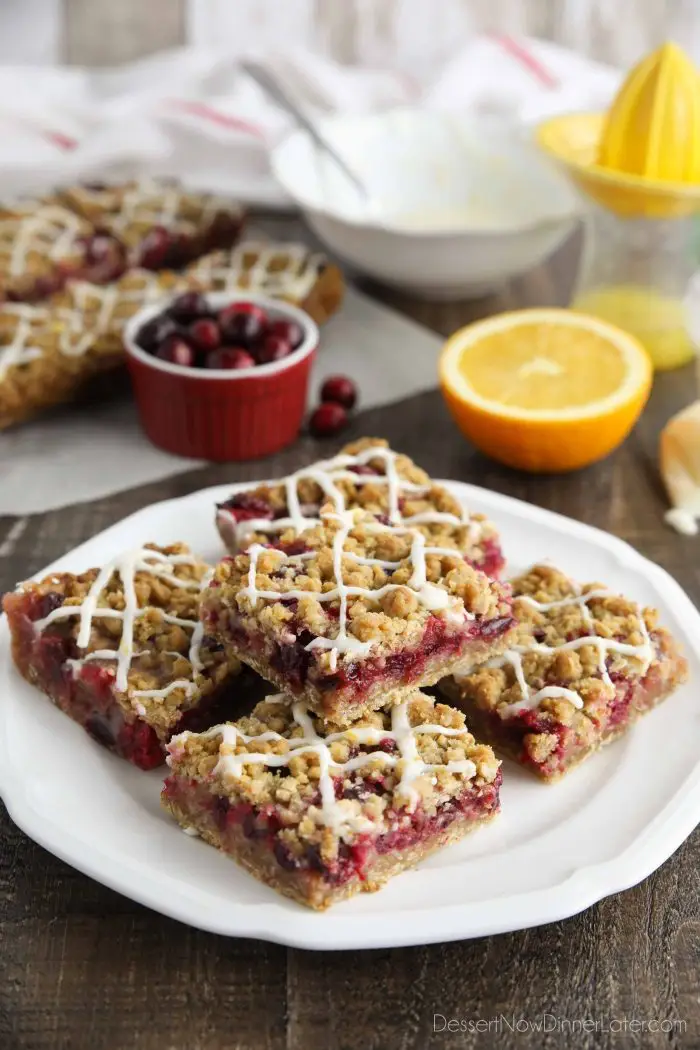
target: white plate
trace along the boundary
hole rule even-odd
[[[599,580],[661,610],[663,621],[683,642],[690,662],[692,681],[630,732],[554,786],[545,786],[510,762],[505,765],[501,814],[493,824],[397,878],[378,894],[363,895],[318,915],[278,896],[207,845],[184,835],[159,806],[160,772],[143,774],[92,743],[85,733],[20,678],[11,664],[6,619],[0,620],[0,790],[13,819],[32,838],[81,871],[133,899],[194,926],[227,935],[250,936],[310,949],[345,949],[415,945],[511,931],[564,918],[645,878],[674,852],[700,821],[700,715],[696,694],[700,673],[700,615],[678,585],[663,571],[615,537],[544,510],[464,484],[448,483],[458,497],[496,520],[515,571],[545,556],[577,578]],[[148,507],[93,538],[43,571],[83,570],[144,541],[170,542],[181,539],[212,560],[221,552],[213,523],[213,503],[231,493],[230,485]]]

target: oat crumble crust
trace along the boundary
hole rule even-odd
[[[181,734],[169,744],[171,770],[179,776],[205,783],[212,795],[226,797],[233,802],[247,802],[257,810],[272,806],[284,827],[279,837],[295,856],[303,854],[305,846],[318,845],[323,861],[330,864],[337,858],[339,841],[352,842],[358,834],[344,825],[339,835],[321,821],[318,807],[320,766],[318,755],[312,752],[295,755],[287,766],[270,768],[257,761],[244,766],[238,775],[216,768],[222,755],[258,754],[285,755],[290,749],[288,740],[305,735],[294,719],[288,698],[271,697],[258,704],[250,715],[232,724],[244,734],[258,739],[246,742],[238,738],[233,746],[224,744],[221,733]],[[433,725],[464,731],[464,735],[416,734],[415,738],[421,760],[435,767],[468,759],[477,767],[473,778],[438,768],[412,782],[422,809],[429,816],[463,791],[466,784],[493,784],[501,766],[490,747],[477,743],[466,729],[464,714],[415,690],[408,703],[410,726]],[[386,762],[386,752],[353,741],[353,731],[367,726],[389,732],[391,728],[391,707],[365,715],[347,729],[313,718],[315,731],[323,737],[338,733],[343,736],[329,744],[332,762],[344,763],[357,753],[376,753],[376,760],[355,771],[336,771],[342,780],[336,790],[338,799],[359,783],[363,785],[362,798],[344,798],[347,817],[362,816],[371,821],[378,836],[387,829],[386,815],[408,808],[407,794],[395,791],[401,777],[402,763],[393,767]],[[258,737],[272,731],[287,739],[264,740]],[[382,777],[380,789],[373,782],[377,775]]]
[[[154,272],[134,269],[110,285],[97,285],[82,281],[70,281],[63,289],[41,304],[0,304],[0,429],[28,420],[41,411],[79,396],[87,383],[95,376],[122,366],[124,358],[122,331],[127,320],[144,305],[166,295],[193,287],[192,279],[168,271]],[[25,334],[22,340],[24,349],[19,360],[3,368],[3,347],[11,347],[19,337],[20,326]]]
[[[241,241],[230,250],[221,250],[204,255],[188,266],[186,271],[204,290],[212,292],[239,290],[265,294],[300,307],[306,311],[318,325],[323,325],[335,314],[342,304],[345,288],[342,270],[305,246],[271,242],[263,244],[257,241]],[[296,295],[296,277],[301,269],[311,271],[310,286]]]
[[[563,573],[548,565],[536,565],[527,573],[512,580],[514,598],[513,607],[518,624],[509,640],[509,646],[526,646],[535,641],[555,648],[575,638],[592,634],[633,646],[643,646],[645,639],[640,629],[639,608],[635,602],[615,593],[586,602],[593,624],[586,623],[581,605],[568,605],[542,611],[522,599],[524,595],[544,604],[607,588],[601,583],[584,584],[580,589]],[[553,682],[577,693],[584,704],[580,710],[564,697],[543,698],[538,702],[537,713],[546,724],[570,727],[584,745],[595,746],[607,705],[615,696],[615,687],[604,681],[599,670],[600,654],[596,645],[586,645],[574,650],[560,650],[554,653],[525,652],[521,655],[525,680],[533,693]],[[483,711],[497,714],[508,723],[504,708],[523,699],[513,666],[507,663],[499,667],[483,666],[445,686],[447,697],[468,699]],[[658,624],[658,611],[652,608],[641,610],[654,650],[651,668],[666,665],[668,682],[665,695],[687,678],[687,666],[671,634]],[[623,676],[635,685],[641,684],[648,672],[639,657],[608,650],[607,663],[610,676]],[[526,751],[535,762],[545,762],[559,741],[555,734],[541,731],[528,734],[524,740]]]
[[[274,599],[258,598],[256,605],[245,591],[249,584],[250,556],[245,552],[219,562],[213,580],[202,599],[204,615],[233,607],[246,626],[289,642],[296,640],[287,629],[292,620],[315,636],[332,638],[337,635],[339,598],[321,603],[315,595],[336,589],[332,546],[334,535],[340,527],[329,506],[322,508],[322,523],[303,533],[303,545],[313,556],[304,560],[272,547],[261,551],[257,562],[256,589],[280,595]],[[344,544],[343,575],[344,584],[368,589],[370,594],[347,597],[347,634],[362,642],[373,642],[372,656],[418,645],[430,617],[434,615],[407,585],[415,569],[410,559],[412,540],[411,532],[371,531],[378,524],[372,515],[358,510],[353,512],[354,524]],[[445,590],[453,599],[458,599],[467,612],[485,619],[511,615],[507,588],[472,567],[455,548],[455,554],[426,554],[427,581]],[[402,563],[393,572],[378,565],[357,564],[348,554]],[[334,669],[330,650],[316,650],[317,666],[329,673]],[[283,602],[286,592],[300,590],[309,593],[292,607]],[[280,546],[293,545],[297,535],[293,529],[279,537]],[[401,586],[376,599],[371,593],[389,583]],[[338,665],[356,660],[356,653],[338,653]],[[218,630],[214,630],[226,644],[226,626]]]
[[[195,706],[219,685],[240,671],[240,662],[234,657],[225,655],[219,647],[202,644],[199,655],[204,669],[196,673],[188,657],[192,632],[189,628],[165,622],[163,612],[197,623],[200,591],[178,587],[148,572],[138,571],[135,576],[135,586],[139,607],[149,610],[134,621],[134,656],[128,671],[128,688],[123,693],[113,687],[114,694],[128,722],[134,721],[138,714],[164,739],[184,712]],[[118,650],[122,630],[122,620],[99,617],[99,608],[123,610],[125,605],[123,585],[118,573],[113,573],[100,596],[87,648],[80,651],[80,657],[102,649]],[[49,595],[57,593],[66,597],[62,605],[80,607],[100,571],[96,568],[78,575],[63,573],[48,576],[39,582],[26,582],[18,587],[19,594]],[[195,559],[194,564],[178,564],[171,567],[172,574],[180,579],[201,582],[210,570],[205,563]],[[136,691],[161,689],[177,679],[193,681],[197,688],[190,697],[184,688],[178,688],[161,698],[134,696]],[[47,629],[77,641],[80,623],[78,615],[48,624]],[[187,545],[179,543],[164,547],[146,543],[145,548],[169,555],[191,554]],[[110,661],[89,661],[109,668],[115,665]]]
[[[402,518],[434,511],[462,517],[464,507],[448,490],[432,481],[429,475],[404,454],[398,454],[394,464],[400,481],[423,486],[424,491],[417,493],[400,489]],[[441,522],[412,525],[425,535],[431,546],[446,547],[465,552],[471,560],[477,561],[484,556],[483,542],[497,539],[496,529],[483,514],[470,513],[468,522],[462,525]],[[365,480],[358,484],[347,478],[339,478],[333,482],[343,496],[347,509],[361,509],[376,515],[385,515],[389,509],[387,484]],[[269,504],[275,512],[283,514],[288,506],[284,483],[261,484],[246,493]],[[313,478],[301,477],[296,485],[301,506],[317,508],[328,499],[322,488]],[[343,446],[339,454],[354,456],[373,448],[389,449],[388,441],[380,438],[366,437]],[[270,543],[270,533],[259,532],[246,536],[246,542]],[[382,475],[386,474],[384,461],[379,458],[369,460],[367,465]]]
[[[34,294],[34,286],[37,279],[54,277],[62,266],[71,269],[79,268],[85,262],[87,241],[94,233],[92,226],[69,210],[53,202],[28,200],[11,207],[0,207],[0,292],[21,299]]]
[[[145,180],[96,188],[82,185],[67,187],[59,192],[59,199],[75,213],[82,216],[100,230],[113,235],[130,251],[139,249],[147,235],[157,226],[171,233],[194,237],[204,235],[221,213],[242,224],[243,210],[234,202],[206,193],[189,192],[177,183],[170,183],[166,180]]]

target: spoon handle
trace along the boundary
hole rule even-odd
[[[247,59],[241,61],[241,67],[263,90],[269,97],[289,114],[309,135],[315,144],[333,160],[364,198],[368,199],[369,195],[364,183],[321,133],[312,121],[284,90],[274,76],[266,69],[257,63]]]

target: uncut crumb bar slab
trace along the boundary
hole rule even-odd
[[[498,576],[504,564],[498,533],[493,525],[482,515],[469,512],[446,488],[437,484],[407,456],[390,449],[382,438],[363,438],[346,446],[332,459],[312,464],[283,479],[241,490],[217,507],[216,524],[225,546],[232,554],[253,542],[268,543],[291,529],[298,533],[318,523],[321,504],[330,500],[336,510],[362,509],[398,525],[410,526],[421,531],[432,546],[453,546],[462,551],[471,564],[492,576]]]
[[[121,248],[113,239],[99,235],[91,223],[58,203],[29,200],[0,208],[0,298],[15,301],[30,301],[46,298],[61,288],[69,278],[73,277],[96,281],[110,280],[122,272],[124,263]]]
[[[162,791],[162,803],[188,834],[196,834],[234,859],[256,878],[299,903],[321,910],[361,892],[376,891],[390,878],[496,816],[499,808],[500,768],[491,748],[476,743],[459,712],[416,691],[398,705],[373,712],[347,728],[319,721],[306,706],[287,697],[272,696],[259,703],[250,716],[200,733],[184,732],[168,744],[170,773]]]
[[[143,269],[130,271],[111,284],[99,285],[81,281],[71,281],[59,292],[41,303],[0,303],[0,429],[25,421],[56,405],[71,401],[85,392],[86,387],[95,377],[120,367],[124,360],[122,332],[127,320],[142,307],[175,292],[192,287],[192,282],[184,276],[165,271],[157,274]]]
[[[164,762],[164,746],[171,735],[188,727],[201,728],[241,712],[254,684],[254,676],[204,632],[198,618],[198,602],[209,568],[180,543],[169,547],[148,546],[128,551],[102,566],[78,575],[62,573],[24,584],[4,596],[3,605],[11,630],[13,659],[21,674],[89,733],[94,740],[141,768],[150,769]]]
[[[509,589],[471,566],[456,547],[433,547],[419,531],[378,521],[376,516],[359,510],[337,513],[328,507],[322,509],[320,524],[298,536],[295,530],[282,534],[274,548],[253,543],[246,551],[221,562],[203,595],[201,611],[205,627],[232,653],[284,692],[303,700],[320,716],[344,724],[385,703],[390,694],[395,701],[417,686],[433,684],[466,662],[472,665],[499,653],[505,646],[513,622]]]
[[[465,675],[457,676],[440,684],[446,696],[464,711],[475,733],[546,780],[555,779],[628,730],[638,718],[669,696],[687,677],[687,663],[673,637],[656,622],[659,614],[607,589],[603,584],[593,583],[581,586],[553,567],[541,564],[513,580],[514,612],[520,622],[508,648],[501,656]]]
[[[344,281],[341,271],[322,254],[314,252],[304,245],[290,242],[278,243],[256,240],[246,240],[227,250],[205,255],[190,266],[187,272],[206,290],[212,292],[233,292],[248,291],[284,300],[302,308],[319,324],[323,324],[335,314],[342,304],[344,293]]]
[[[201,255],[219,248],[226,248],[239,239],[244,223],[244,213],[240,206],[230,200],[212,194],[187,191],[175,181],[145,179],[117,185],[96,184],[68,187],[58,192],[61,203],[92,224],[97,231],[114,239],[123,247],[126,265],[142,267],[153,270],[180,268]]]

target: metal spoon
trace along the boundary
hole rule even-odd
[[[352,183],[366,203],[370,203],[370,193],[363,181],[339,154],[268,70],[252,60],[241,60],[241,67],[263,90],[268,96],[282,108],[308,133],[315,145],[328,155]]]

